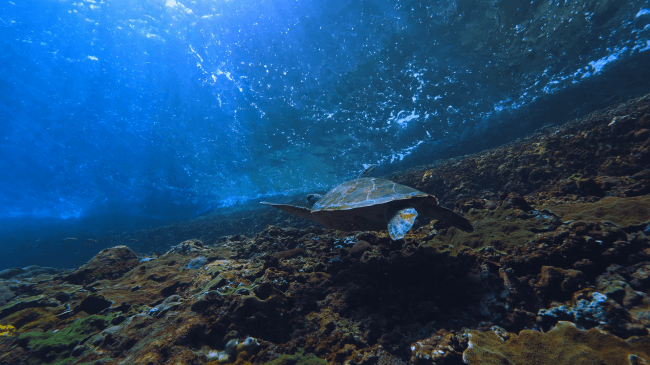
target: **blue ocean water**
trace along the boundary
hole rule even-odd
[[[322,190],[353,176],[369,164],[378,164],[382,174],[473,152],[521,137],[548,123],[559,123],[650,89],[650,1],[439,1],[253,0],[229,1],[121,0],[0,1],[0,251],[6,252],[0,267],[26,262],[44,246],[56,249],[61,239],[82,232],[128,231],[193,218],[223,207],[236,207],[266,199]],[[49,266],[63,265],[54,259]]]

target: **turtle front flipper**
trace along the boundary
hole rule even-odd
[[[261,204],[269,205],[280,209],[288,213],[307,219],[314,220],[311,210],[303,207],[296,206],[284,204],[280,204],[265,202],[261,202]]]
[[[406,208],[396,212],[388,222],[388,231],[390,236],[392,240],[397,240],[403,238],[413,225],[418,214],[414,208]]]

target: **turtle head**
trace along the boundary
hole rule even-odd
[[[313,206],[316,202],[322,198],[322,195],[318,194],[309,194],[307,197],[307,201],[309,205],[309,206]]]

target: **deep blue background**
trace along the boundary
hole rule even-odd
[[[523,4],[517,1],[346,1],[342,0],[144,1],[49,1],[19,0],[0,3],[0,249],[11,249],[0,267],[29,261],[30,247],[55,246],[66,236],[138,229],[199,216],[218,208],[239,205],[260,198],[271,200],[294,194],[324,189],[357,174],[365,164],[380,163],[380,174],[490,147],[528,133],[546,123],[556,122],[649,90],[650,5],[648,1],[566,1]]]

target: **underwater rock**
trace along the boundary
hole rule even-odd
[[[558,320],[570,320],[579,324],[584,328],[590,328],[602,324],[606,324],[611,316],[610,309],[613,303],[609,302],[607,296],[602,293],[587,291],[588,294],[581,294],[577,299],[573,306],[567,306],[565,305],[548,309],[540,309],[538,314],[544,321],[548,317]]]
[[[149,310],[148,314],[152,316],[157,317],[163,316],[166,312],[178,309],[182,303],[182,298],[178,295],[172,295],[164,299],[162,303]]]
[[[295,248],[293,249],[279,252],[274,254],[273,257],[277,259],[285,259],[285,260],[305,255],[305,250],[302,248]]]
[[[98,314],[103,310],[108,308],[114,303],[101,295],[96,293],[93,293],[88,296],[84,298],[78,306],[74,308],[74,312],[83,311],[89,314]]]
[[[17,275],[13,276],[14,279],[31,277],[35,277],[39,275],[46,274],[55,274],[61,270],[55,268],[49,267],[41,267],[37,265],[32,265],[24,268],[23,269],[24,272]]]
[[[632,287],[637,290],[647,291],[650,287],[650,262],[642,262],[627,268],[627,271],[630,279],[629,282]]]
[[[628,285],[625,278],[615,272],[622,267],[618,265],[611,265],[605,274],[598,276],[596,283],[596,289],[603,294],[621,304],[625,295]]]
[[[351,257],[358,258],[365,252],[372,249],[372,246],[367,242],[363,240],[358,240],[349,250],[349,254]]]
[[[206,257],[200,256],[193,259],[188,263],[187,268],[190,269],[199,269],[209,261],[205,258]]]
[[[55,307],[59,305],[59,302],[53,298],[50,298],[44,295],[38,295],[38,296],[22,298],[16,299],[11,301],[0,309],[0,319],[4,318],[11,314],[28,308],[45,307]]]
[[[208,355],[208,359],[216,359],[217,363],[224,364],[228,364],[232,363],[237,364],[244,364],[254,355],[259,351],[260,345],[257,339],[248,336],[243,342],[237,339],[231,339],[227,342],[223,351],[209,351]]]
[[[644,317],[647,313],[646,306],[639,297],[637,302],[641,307],[627,310],[611,299],[602,294],[589,289],[585,289],[574,294],[573,304],[560,306],[547,309],[540,309],[539,313],[538,322],[542,329],[547,329],[560,320],[573,322],[581,329],[597,328],[622,337],[648,335],[647,327],[649,321]],[[635,291],[634,295],[638,295]]]
[[[25,332],[20,334],[17,340],[17,344],[21,347],[30,350],[31,358],[35,360],[43,360],[46,362],[51,362],[69,357],[73,349],[81,342],[86,340],[97,331],[106,328],[108,324],[107,318],[101,316],[93,315],[74,322],[63,329],[50,332]]]
[[[531,312],[519,308],[516,308],[507,314],[502,323],[503,326],[512,329],[535,328],[537,320],[537,315]]]
[[[628,334],[644,334],[650,326],[650,301],[648,275],[650,268],[650,263],[645,261],[625,267],[618,265],[610,265],[605,272],[597,278],[597,289],[603,292],[609,292],[618,305],[623,306],[620,310],[619,320],[616,329],[612,329],[615,333]]]
[[[16,296],[12,290],[4,284],[0,283],[0,307],[4,306],[9,301]]]
[[[550,266],[542,266],[541,274],[539,275],[539,279],[535,286],[535,290],[537,294],[545,298],[550,297],[557,299],[570,298],[571,294],[583,287],[586,281],[586,277],[584,273],[578,270],[566,269],[562,269]],[[564,295],[557,295],[561,293]]]
[[[327,361],[320,359],[313,354],[306,354],[303,349],[300,349],[293,355],[284,354],[273,360],[266,363],[266,365],[325,365],[327,364]]]
[[[138,264],[137,255],[133,250],[125,246],[116,246],[116,247],[105,249],[101,251],[86,264],[66,276],[65,280],[71,283],[76,284],[84,285],[100,279],[115,279],[120,277]]]
[[[9,289],[13,291],[16,295],[21,296],[35,296],[43,293],[43,289],[37,287],[37,283],[30,281],[20,281],[13,279],[11,284],[9,285]]]
[[[195,312],[202,312],[206,310],[211,307],[220,307],[224,303],[225,299],[220,293],[214,290],[199,294],[200,295],[196,296],[195,301],[191,306],[191,310]]]
[[[463,352],[467,347],[468,335],[462,332],[458,333],[449,333],[442,329],[432,336],[415,342],[410,346],[411,354],[410,362],[417,364],[441,364],[459,362]]]
[[[182,242],[174,246],[164,255],[168,255],[174,253],[178,253],[183,255],[187,255],[191,253],[202,253],[206,251],[206,248],[202,241],[195,239],[191,239]]]
[[[8,279],[13,277],[19,274],[21,274],[25,272],[25,270],[21,268],[12,268],[0,271],[0,279]]]

